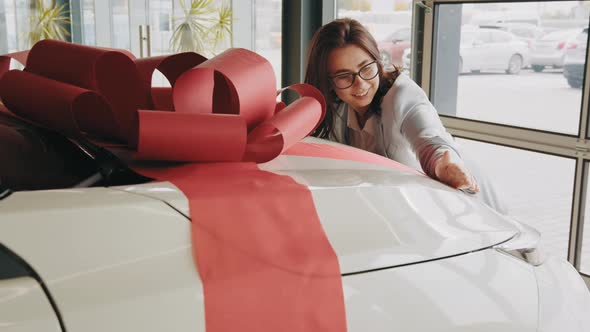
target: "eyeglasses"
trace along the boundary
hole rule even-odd
[[[365,65],[356,73],[348,73],[334,76],[330,78],[334,86],[339,89],[344,89],[348,88],[353,85],[357,75],[358,76],[366,81],[370,80],[376,77],[379,73],[379,69],[376,60]]]

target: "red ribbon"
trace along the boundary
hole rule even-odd
[[[144,168],[136,169],[147,176],[175,183],[189,199],[194,257],[204,287],[206,328],[208,332],[243,331],[347,331],[340,271],[336,255],[327,238],[319,220],[308,188],[287,177],[259,170],[255,164],[237,161],[265,162],[274,158],[311,132],[322,120],[326,104],[319,91],[308,85],[291,86],[301,97],[289,106],[276,102],[275,81],[271,66],[265,59],[247,50],[231,49],[209,61],[193,52],[138,60],[127,52],[89,47],[47,40],[37,43],[29,53],[17,55],[26,62],[25,71],[7,71],[6,60],[15,55],[0,57],[0,98],[13,113],[29,121],[76,138],[83,137],[109,145],[118,144],[134,151],[137,159],[218,163],[188,164],[172,167]],[[172,88],[151,88],[151,76],[156,69],[171,81]]]
[[[268,61],[255,53],[242,49],[231,49],[209,60],[195,53],[187,53],[136,60],[128,53],[110,49],[96,48],[44,39],[29,51],[25,71],[0,72],[0,96],[7,107],[16,114],[38,124],[74,137],[84,137],[121,144],[137,152],[136,159],[195,162],[244,161],[266,162],[273,159],[313,130],[322,120],[325,110],[325,102],[319,91],[308,85],[300,84],[289,87],[299,93],[300,98],[288,106],[277,105],[275,88],[276,84],[272,67]],[[171,82],[172,88],[151,88],[151,77],[157,69]],[[28,91],[35,91],[35,97],[31,98]],[[0,58],[4,63],[11,55]]]

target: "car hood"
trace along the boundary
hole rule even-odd
[[[490,247],[509,239],[518,233],[515,222],[497,213],[476,198],[445,186],[425,176],[381,166],[357,162],[320,158],[283,155],[268,163],[259,165],[261,169],[288,176],[307,186],[311,192],[321,223],[338,257],[343,275],[427,261],[466,253]],[[125,191],[163,200],[180,212],[188,216],[188,199],[170,182],[155,182],[142,185],[120,188]]]

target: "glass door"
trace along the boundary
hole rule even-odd
[[[174,21],[178,14],[175,10],[178,6],[173,0],[146,0],[147,10],[147,21],[144,29],[147,34],[141,37],[146,41],[145,48],[145,52],[147,56],[155,56],[173,53],[170,43],[174,27]]]
[[[216,0],[209,2],[186,0],[77,0],[78,6],[72,6],[73,26],[79,27],[73,41],[85,45],[125,49],[131,51],[137,58],[175,53],[192,49],[190,44],[202,44],[202,51],[196,51],[209,58],[231,47],[239,47],[253,50],[268,59],[275,70],[277,82],[281,82],[281,22],[282,0]],[[0,0],[4,6],[0,6],[0,49],[15,49],[18,42],[16,31],[22,31],[20,22],[25,20],[16,13],[25,13],[24,3],[32,0]],[[196,23],[202,30],[194,29],[182,30],[183,23],[189,21]],[[178,35],[183,35],[182,41],[174,38],[176,30]],[[3,16],[7,22],[5,28],[2,24]],[[221,33],[214,28],[222,26]],[[6,42],[1,38],[7,34]]]
[[[155,56],[173,53],[170,43],[174,26],[175,18],[178,14],[175,7],[179,7],[179,0],[129,0],[129,12],[130,50],[134,55],[140,58],[143,57]],[[126,0],[117,0],[120,1],[128,1]]]
[[[139,58],[148,56],[152,54],[152,28],[151,19],[158,16],[163,8],[168,10],[168,15],[172,15],[171,11],[173,0],[110,0],[106,1],[98,0],[87,0],[82,2],[82,16],[83,36],[82,43],[88,45],[126,49]],[[150,5],[157,9],[155,14],[150,11]],[[158,33],[156,32],[157,40],[159,41]],[[155,47],[159,51],[161,47]]]

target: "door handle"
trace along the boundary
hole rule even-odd
[[[151,32],[150,25],[146,25],[146,43],[147,53],[147,57],[151,57]]]
[[[140,58],[143,58],[144,54],[143,40],[144,40],[143,34],[143,30],[142,25],[140,25],[138,26],[139,30],[139,42]]]
[[[146,56],[149,57],[151,56],[151,36],[150,25],[145,25],[145,36],[144,33],[144,25],[139,25],[139,44],[140,58],[144,58],[144,52]],[[144,41],[145,43],[145,49],[144,46]]]

